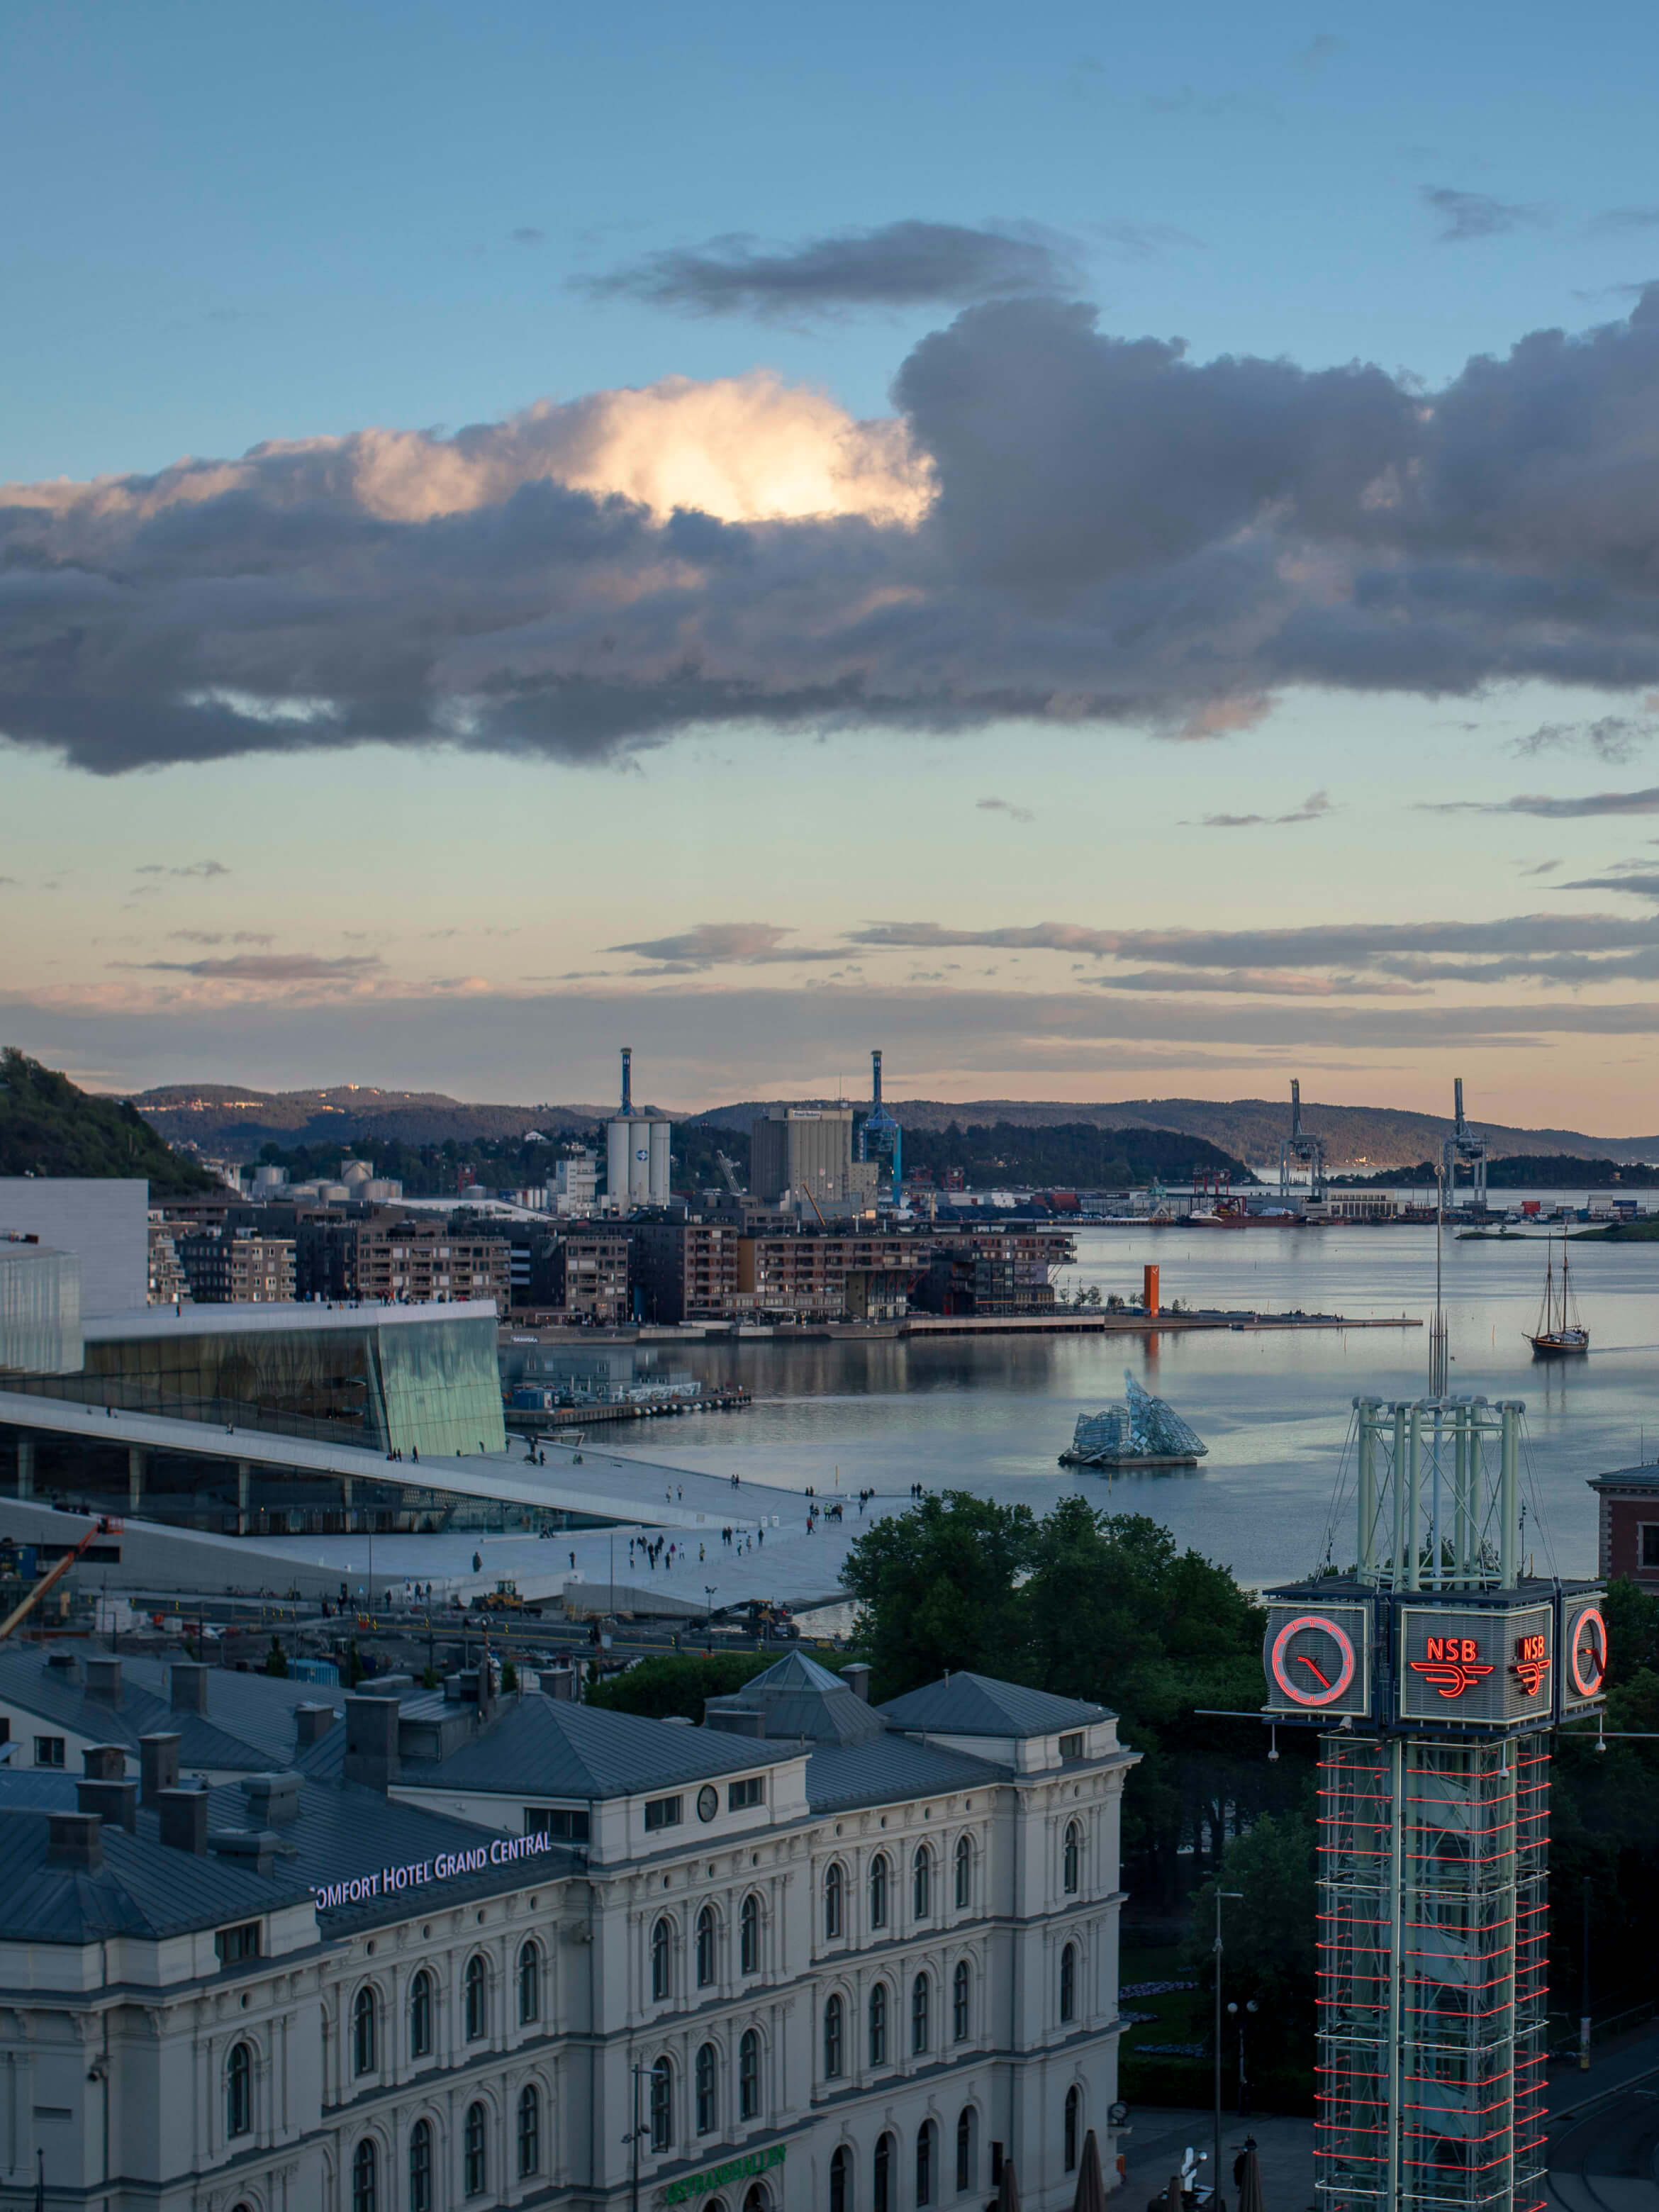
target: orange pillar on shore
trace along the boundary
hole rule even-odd
[[[1156,1317],[1159,1312],[1159,1268],[1157,1263],[1146,1263],[1143,1270],[1143,1303],[1148,1317]]]

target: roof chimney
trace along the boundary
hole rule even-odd
[[[205,1713],[207,1710],[207,1680],[209,1670],[204,1664],[174,1661],[170,1667],[170,1703],[173,1711]]]
[[[297,1818],[300,1810],[301,1777],[295,1771],[257,1773],[245,1778],[242,1786],[248,1802],[250,1820],[255,1827],[266,1828],[286,1824]]]
[[[335,1723],[336,1714],[332,1705],[304,1702],[295,1708],[298,1749],[303,1750],[313,1746],[325,1735]]]
[[[125,1747],[119,1745],[89,1745],[83,1751],[83,1771],[86,1777],[92,1780],[120,1782],[125,1778],[126,1756]]]
[[[88,1697],[102,1699],[118,1707],[122,1700],[122,1667],[120,1658],[113,1656],[88,1655],[84,1661],[85,1687]]]
[[[177,1733],[158,1732],[142,1735],[139,1740],[143,1802],[147,1808],[155,1806],[161,1792],[177,1789],[179,1769],[179,1737]]]
[[[99,1872],[104,1864],[101,1821],[96,1813],[79,1812],[54,1812],[49,1814],[49,1838],[46,1863],[49,1866],[88,1873]]]
[[[871,1666],[863,1662],[853,1662],[841,1668],[841,1679],[861,1701],[868,1703]]]
[[[130,1833],[136,1833],[139,1784],[136,1781],[83,1778],[77,1783],[77,1806],[80,1813],[95,1815],[102,1821],[118,1826]]]
[[[162,1844],[204,1856],[207,1840],[208,1796],[206,1790],[173,1788],[159,1792],[156,1800],[160,1820],[160,1839]]]
[[[398,1741],[399,1707],[394,1699],[349,1695],[345,1698],[347,1734],[342,1778],[385,1792],[399,1771]]]

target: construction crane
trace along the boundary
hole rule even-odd
[[[723,1152],[716,1150],[714,1158],[729,1192],[734,1197],[741,1197],[742,1192],[734,1163]]]
[[[102,1517],[52,1565],[0,1625],[0,1642],[9,1638],[27,1615],[77,1563],[98,1537],[112,1533],[118,1524]]]
[[[1443,1144],[1443,1169],[1447,1203],[1456,1206],[1456,1176],[1459,1164],[1467,1164],[1470,1170],[1472,1203],[1477,1211],[1484,1212],[1487,1206],[1487,1178],[1488,1146],[1486,1139],[1476,1135],[1467,1122],[1464,1111],[1463,1084],[1462,1077],[1455,1079],[1455,1116],[1453,1130]]]
[[[1319,1202],[1326,1196],[1324,1145],[1322,1138],[1304,1130],[1302,1121],[1299,1079],[1291,1079],[1291,1125],[1289,1135],[1281,1144],[1279,1181],[1280,1202],[1289,1201],[1292,1190],[1292,1162],[1305,1166],[1308,1171],[1308,1194],[1310,1200]]]

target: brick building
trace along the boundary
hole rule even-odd
[[[637,1223],[633,1229],[633,1279],[640,1295],[641,1319],[664,1323],[730,1318],[736,1311],[739,1239],[733,1229],[719,1224],[690,1223]]]
[[[1591,1480],[1589,1486],[1596,1493],[1599,1510],[1598,1576],[1630,1579],[1650,1593],[1659,1594],[1659,1465],[1624,1469]]]
[[[898,1320],[907,1313],[911,1285],[926,1271],[932,1244],[902,1234],[801,1234],[744,1237],[738,1245],[738,1304],[757,1315],[791,1315],[804,1320]]]

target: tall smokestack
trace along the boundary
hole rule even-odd
[[[621,1051],[622,1073],[621,1115],[626,1117],[632,1113],[631,1093],[631,1048],[623,1048]]]
[[[1462,1133],[1464,1125],[1463,1082],[1462,1077],[1455,1079],[1455,1121],[1457,1131]]]
[[[878,1111],[882,1105],[882,1053],[878,1048],[872,1052],[872,1109]]]

